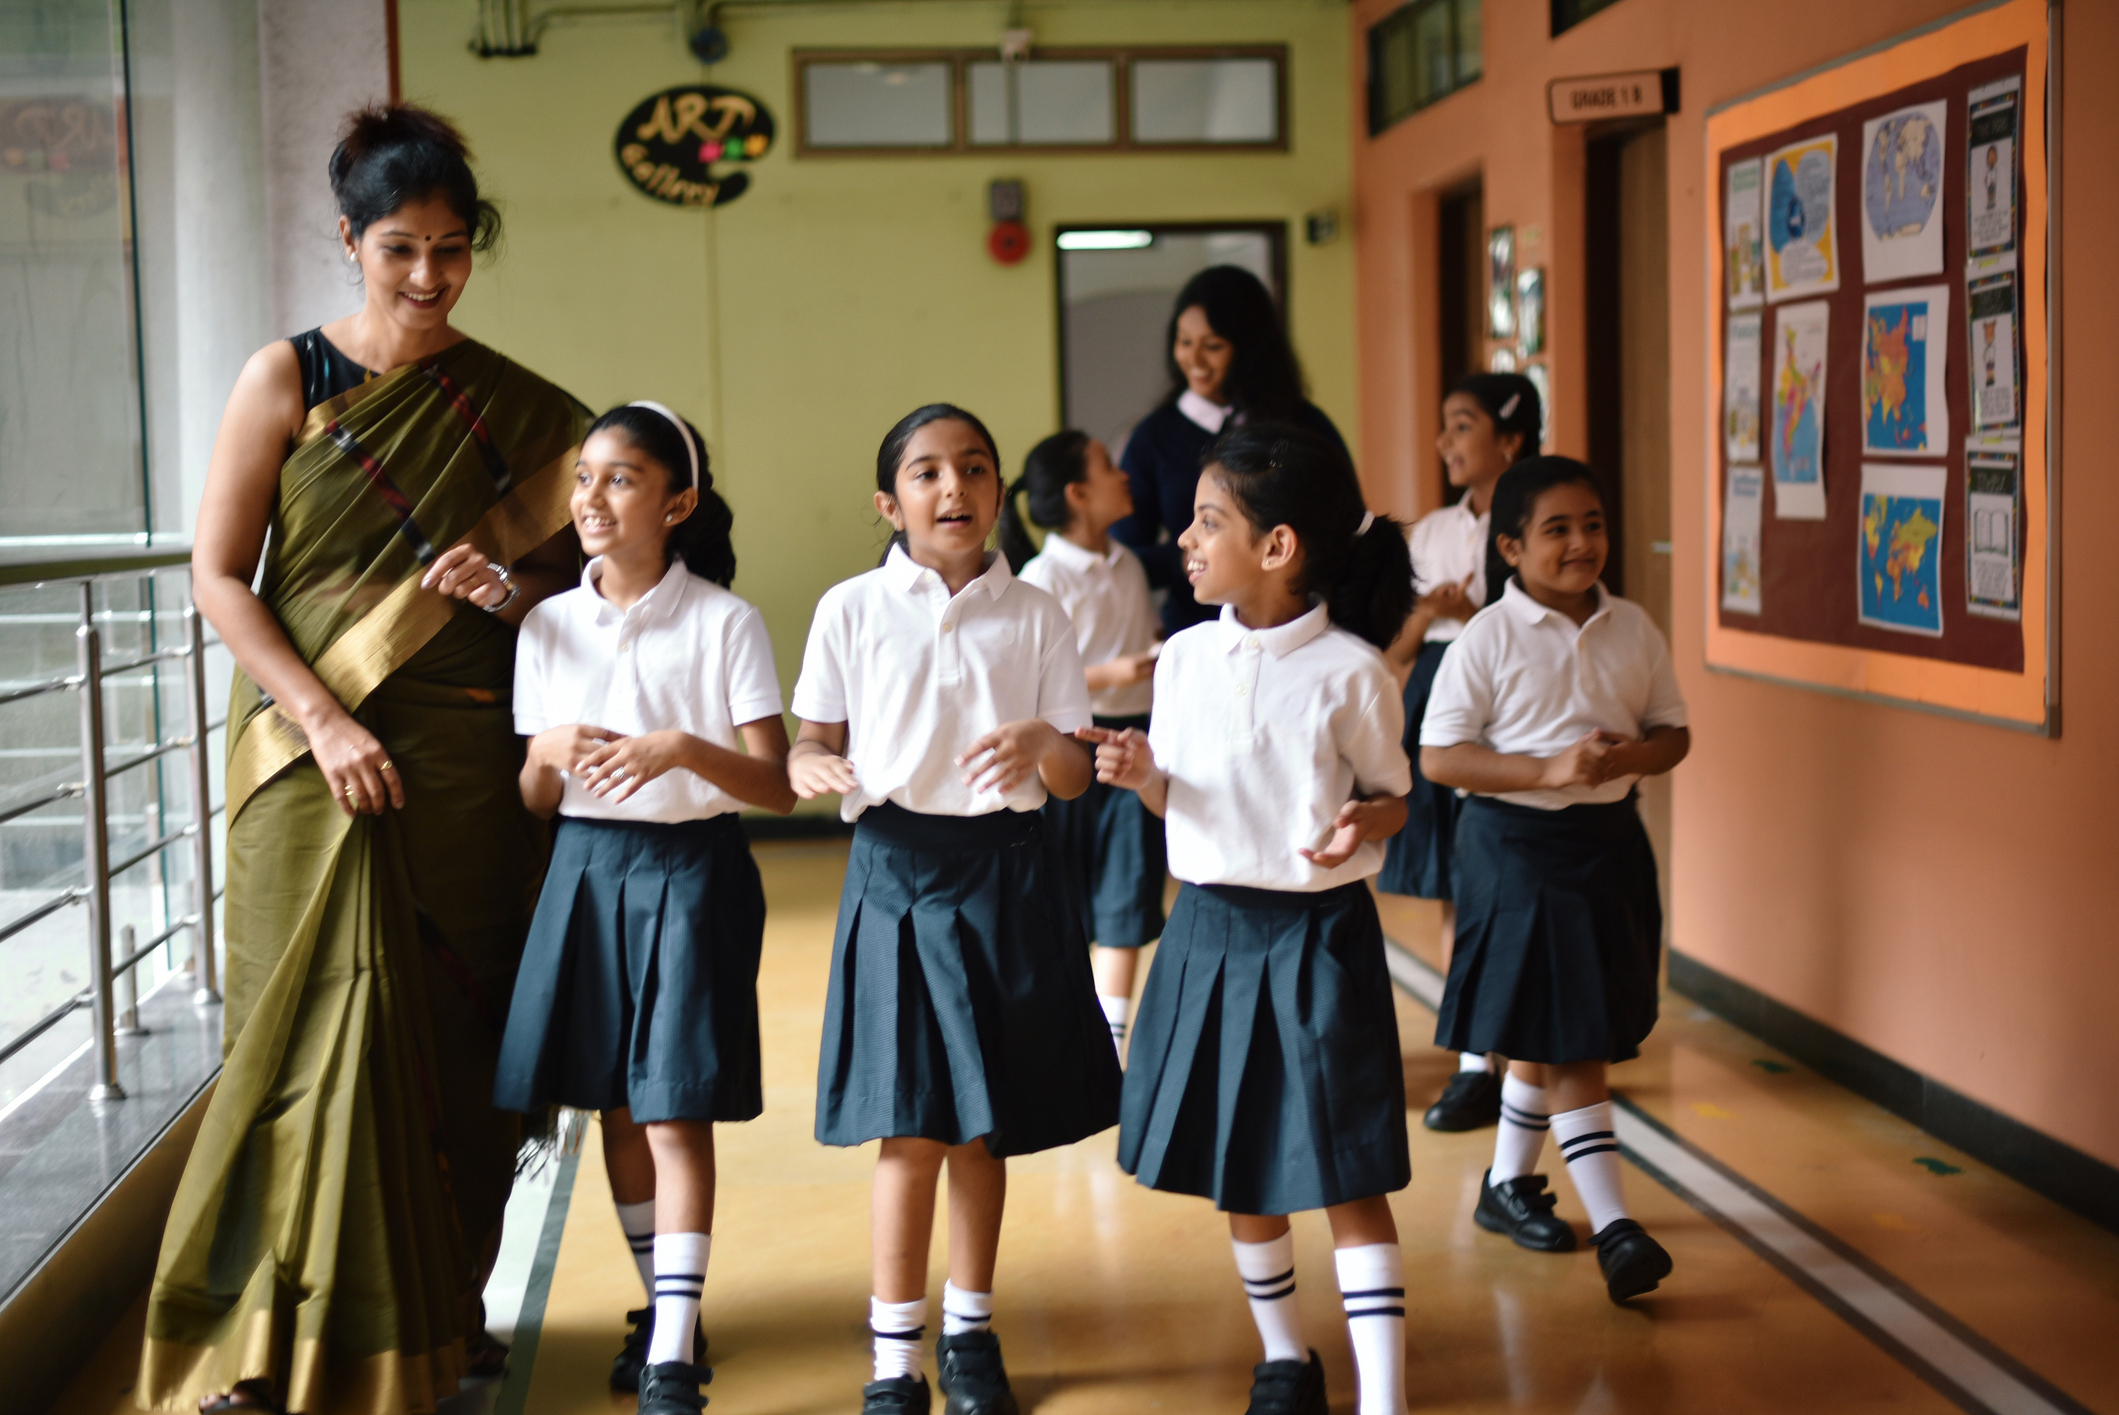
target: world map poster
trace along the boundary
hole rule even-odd
[[[1949,289],[1945,285],[1872,292],[1865,297],[1862,339],[1862,422],[1864,455],[1936,457],[1948,454],[1949,424],[1945,379],[1948,350]]]
[[[1861,239],[1864,281],[1871,284],[1917,276],[1941,274],[1944,269],[1942,196],[1946,100],[1905,108],[1864,123],[1863,136]]]
[[[1866,626],[1940,638],[1943,629],[1940,571],[1947,472],[1943,467],[1864,463],[1862,470],[1862,490],[1856,559],[1859,584],[1859,620]]]
[[[1824,474],[1824,444],[1826,373],[1830,306],[1823,300],[1780,307],[1775,320],[1770,445],[1775,514],[1780,519],[1822,520],[1826,513]]]

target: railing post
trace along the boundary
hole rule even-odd
[[[93,619],[93,582],[85,579],[80,585],[80,622],[77,632],[84,817],[84,881],[89,917],[90,972],[96,1081],[89,1094],[90,1101],[121,1100],[126,1095],[118,1083],[112,1000],[110,892],[100,638]]]
[[[196,923],[192,931],[198,986],[192,1001],[199,1006],[221,1002],[217,981],[213,908],[213,875],[211,833],[211,788],[206,685],[204,621],[193,598],[188,597],[184,615],[187,638],[186,685],[190,711],[190,742],[188,758],[191,769],[195,830],[193,842],[194,911]]]
[[[142,1036],[148,1034],[148,1029],[140,1025],[138,1011],[137,965],[124,969],[115,980],[115,992],[118,1003],[118,1012],[114,1033],[118,1036]],[[127,923],[120,932],[120,951],[125,958],[130,959],[136,948],[136,933],[133,925]]]

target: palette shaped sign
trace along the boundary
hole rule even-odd
[[[614,146],[620,168],[635,188],[655,199],[683,207],[717,206],[733,200],[749,188],[749,175],[741,170],[714,173],[716,163],[752,163],[767,154],[776,131],[770,111],[757,99],[736,91],[704,85],[685,85],[664,90],[641,101],[620,123]]]

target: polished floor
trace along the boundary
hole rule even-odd
[[[1677,1273],[1656,1293],[1621,1310],[1605,1300],[1593,1254],[1533,1255],[1475,1228],[1469,1216],[1493,1132],[1438,1136],[1413,1125],[1414,1182],[1393,1200],[1407,1254],[1409,1402],[1416,1411],[1484,1413],[2119,1411],[2119,1237],[2073,1216],[1672,994],[1644,1057],[1615,1070],[1633,1211],[1674,1253]],[[720,1128],[721,1199],[704,1313],[718,1376],[710,1391],[716,1415],[854,1415],[867,1372],[867,1188],[872,1152],[825,1150],[810,1139],[814,1065],[843,847],[819,844],[760,847],[771,910],[761,982],[768,1111],[758,1122]],[[995,1317],[1024,1408],[1040,1415],[1237,1415],[1258,1351],[1219,1218],[1202,1202],[1146,1192],[1115,1168],[1113,1133],[1012,1164]],[[605,1370],[642,1292],[610,1206],[593,1127],[581,1156],[524,1193],[491,1299],[498,1318],[516,1312],[511,1376],[449,1405],[499,1415],[601,1415],[633,1404],[605,1389]],[[1433,905],[1385,898],[1385,929],[1405,948],[1396,965],[1408,1095],[1420,1106],[1446,1081],[1453,1059],[1428,1046],[1438,921]],[[1309,1339],[1323,1353],[1335,1412],[1352,1412],[1352,1373],[1322,1220],[1297,1221],[1299,1296]],[[66,1415],[128,1411],[139,1308],[54,1410]],[[1548,1152],[1563,1215],[1586,1231],[1581,1207]]]

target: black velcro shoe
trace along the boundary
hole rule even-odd
[[[613,1391],[634,1392],[638,1390],[651,1340],[655,1308],[651,1304],[647,1308],[628,1310],[626,1315],[630,1330],[620,1353],[613,1358],[609,1384]],[[693,1365],[704,1364],[708,1343],[702,1327],[695,1321]]]
[[[1508,1234],[1520,1247],[1541,1252],[1570,1252],[1578,1245],[1573,1227],[1554,1213],[1556,1198],[1545,1191],[1548,1183],[1546,1175],[1528,1175],[1490,1185],[1488,1171],[1482,1178],[1480,1194],[1474,1212],[1475,1224],[1488,1231]]]
[[[1654,1290],[1673,1271],[1673,1261],[1667,1251],[1631,1218],[1616,1219],[1593,1237],[1611,1301],[1619,1303]]]
[[[926,1415],[931,1409],[931,1390],[924,1379],[912,1377],[896,1377],[864,1385],[862,1415]]]
[[[1423,1125],[1430,1130],[1444,1132],[1465,1132],[1493,1125],[1499,1121],[1501,1106],[1501,1077],[1490,1071],[1460,1071],[1452,1076],[1441,1095],[1424,1113]]]
[[[998,1338],[990,1331],[941,1336],[937,1341],[938,1383],[945,1396],[945,1415],[1018,1415],[1019,1408],[1004,1369]]]
[[[680,1362],[649,1364],[642,1369],[639,1388],[639,1415],[697,1415],[709,1402],[699,1388],[712,1382],[714,1374],[711,1368]]]
[[[1261,1363],[1254,1367],[1254,1383],[1251,1389],[1246,1415],[1328,1415],[1324,1376],[1317,1352],[1311,1348],[1307,1361],[1282,1360]]]

